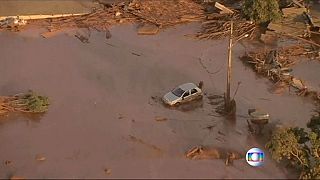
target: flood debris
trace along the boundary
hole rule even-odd
[[[167,0],[134,0],[127,6],[127,12],[133,15],[141,21],[147,23],[156,25],[161,28],[167,27],[186,22],[195,21],[199,21],[204,18],[204,14],[203,7],[199,4],[198,4],[191,0],[181,0],[177,1]]]
[[[158,33],[159,29],[157,25],[151,24],[143,24],[142,26],[138,28],[138,35],[153,35]]]
[[[3,20],[0,21],[0,29],[2,28],[6,28],[6,29],[14,31],[18,31],[20,27],[26,25],[27,23],[27,21],[23,19],[20,19],[18,15],[17,17],[8,17]]]
[[[237,160],[242,158],[241,154],[235,151],[227,150],[228,149],[217,148],[205,147],[201,146],[197,146],[190,149],[190,150],[186,152],[186,158],[194,160],[214,159],[221,159],[225,160],[225,164],[228,165],[232,165],[234,160]]]
[[[51,38],[60,34],[65,31],[61,30],[57,30],[55,31],[48,31],[41,33],[41,36],[44,38]]]
[[[186,157],[190,159],[196,160],[201,159],[220,159],[221,157],[221,156],[220,152],[216,149],[205,149],[204,147],[200,146],[196,146],[191,149],[186,153]]]
[[[120,24],[137,22],[149,24],[139,29],[138,34],[156,34],[160,29],[183,23],[203,20],[205,16],[203,6],[191,0],[181,0],[177,1],[167,0],[132,0],[128,2],[112,3],[99,2],[105,7],[96,9],[92,13],[83,15],[75,16],[63,17],[44,19],[30,20],[30,24],[35,24],[43,27],[47,27],[48,31],[51,32],[67,28],[91,28],[100,31],[107,31],[110,26]],[[157,28],[149,26],[150,24],[156,26]],[[106,37],[110,37],[107,34]]]
[[[168,119],[164,117],[156,116],[155,119],[157,121],[167,121]]]
[[[231,19],[234,23],[234,30],[233,34],[236,38],[244,36],[246,33],[250,38],[254,32],[255,28],[256,30],[256,25],[251,21],[247,21],[238,11],[234,11],[234,13],[225,13],[221,14],[217,13],[212,13],[207,15],[205,20],[203,21],[201,26],[201,30],[194,35],[198,39],[210,40],[211,39],[221,39],[226,37],[229,36],[230,32],[231,24]]]
[[[37,154],[35,158],[37,161],[45,161],[46,159],[46,157],[40,154]]]
[[[77,32],[74,36],[79,39],[82,43],[89,43],[89,38],[88,37],[78,33]]]
[[[251,122],[247,121],[249,130],[249,132],[254,133],[256,133],[261,134],[263,129],[265,125],[269,123],[269,119],[270,117],[268,113],[261,111],[263,110],[255,109],[248,109],[248,112],[250,121]],[[256,127],[256,128],[253,126],[254,124]]]
[[[7,167],[8,166],[12,164],[12,161],[10,160],[5,160],[4,163]]]
[[[292,69],[290,68],[298,62],[300,58],[317,58],[318,54],[318,51],[315,51],[312,46],[304,44],[296,44],[290,46],[284,47],[280,47],[276,49],[272,49],[247,53],[245,56],[241,57],[241,60],[248,64],[259,74],[269,78],[269,79],[275,83],[274,90],[280,92],[287,87],[292,87],[297,90],[296,93],[301,96],[306,96],[311,95],[315,100],[320,102],[317,94],[320,94],[314,91],[307,87],[303,81],[298,78],[294,77],[291,73]]]
[[[244,62],[250,64],[254,69],[256,71],[260,74],[268,77],[275,82],[277,82],[280,80],[285,80],[290,74],[290,67],[294,65],[298,61],[297,57],[306,57],[315,56],[316,52],[306,46],[298,45],[294,45],[292,46],[282,47],[275,49],[271,49],[262,51],[250,52],[241,58]]]
[[[215,5],[215,7],[221,10],[220,13],[221,14],[233,14],[234,12],[230,9],[226,7],[218,2],[216,2]]]
[[[108,29],[105,30],[106,32],[105,38],[107,39],[110,39],[112,37],[111,33]]]
[[[39,95],[32,91],[28,91],[30,92],[15,95],[11,96],[0,96],[0,115],[3,115],[8,113],[9,112],[15,112],[34,113],[43,113],[47,111],[48,111],[49,101],[48,97]]]
[[[220,13],[214,12],[208,13],[203,21],[201,25],[201,30],[194,35],[198,39],[208,40],[213,39],[221,39],[226,37],[230,35],[231,21],[231,19],[234,23],[234,29],[233,36],[237,38],[240,37],[244,36],[246,33],[250,38],[254,32],[256,28],[256,26],[252,21],[248,21],[244,18],[240,12],[234,9],[230,8],[228,8],[222,4],[218,2],[215,2],[215,6],[216,8],[221,10]]]
[[[111,175],[112,171],[110,168],[105,168],[104,171],[106,175]]]

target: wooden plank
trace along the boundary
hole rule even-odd
[[[292,0],[293,3],[302,8],[304,8],[304,7],[301,3],[296,0]]]
[[[226,7],[218,2],[216,2],[215,5],[216,8],[220,9],[223,13],[228,14],[233,14],[234,12],[230,9]]]

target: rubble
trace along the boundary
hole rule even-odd
[[[167,0],[133,0],[131,1],[112,4],[101,2],[104,6],[104,8],[96,9],[93,13],[76,16],[61,17],[42,19],[34,19],[30,20],[30,24],[38,25],[42,27],[47,27],[48,31],[52,32],[67,28],[91,28],[100,31],[107,31],[110,26],[119,24],[137,22],[141,22],[147,25],[139,30],[139,34],[156,34],[159,30],[159,29],[183,23],[197,21],[201,21],[205,18],[205,14],[202,5],[199,4],[191,0],[181,0],[177,1]],[[50,37],[52,33],[46,36]],[[151,29],[151,25],[155,25]]]
[[[23,26],[27,24],[27,21],[23,19],[21,19],[17,16],[18,17],[9,17],[5,19],[0,21],[0,29],[2,28],[6,28],[10,30],[19,30],[20,26]]]
[[[207,19],[202,23],[200,32],[196,33],[196,38],[201,39],[209,40],[210,39],[220,39],[230,35],[230,26],[231,28],[230,21],[233,20],[234,22],[234,37],[240,37],[246,34],[252,35],[256,27],[255,24],[250,21],[247,21],[243,19],[239,13],[229,14],[220,14],[214,13],[212,14],[207,16]]]
[[[292,71],[291,67],[298,61],[297,57],[318,57],[318,51],[314,51],[313,48],[304,44],[300,44],[296,45],[291,46],[278,48],[277,50],[273,50],[254,52],[250,52],[246,55],[240,58],[245,62],[250,65],[257,73],[267,77],[275,83],[277,84],[281,84],[282,89],[287,86],[297,89],[296,93],[301,96],[305,96],[309,95],[313,97],[317,102],[320,102],[319,93],[309,89],[303,82],[303,81],[291,75],[291,71]]]
[[[127,12],[133,15],[143,22],[154,24],[162,28],[182,23],[190,21],[200,21],[204,19],[204,11],[201,5],[196,3],[191,0],[181,0],[177,1],[167,0],[143,0],[145,1],[139,0],[134,0],[128,5]]]
[[[264,75],[268,77],[275,82],[282,80],[286,80],[289,72],[290,72],[290,67],[295,64],[297,60],[296,57],[312,57],[317,56],[317,52],[313,51],[311,47],[302,45],[294,45],[286,47],[281,47],[276,50],[271,50],[256,52],[250,52],[242,58],[246,63],[251,64],[254,69],[260,74]]]
[[[225,160],[225,164],[228,165],[232,164],[233,162],[233,160],[237,160],[242,158],[241,154],[237,152],[223,149],[215,148],[204,147],[200,146],[196,146],[188,151],[187,153],[186,151],[186,158],[194,160],[214,159],[221,159]]]

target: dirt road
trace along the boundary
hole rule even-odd
[[[111,39],[106,40],[104,33],[92,32],[89,43],[81,43],[77,38],[67,35],[62,35],[46,39],[41,38],[36,30],[27,30],[21,33],[1,32],[0,37],[1,44],[0,53],[0,94],[7,95],[31,89],[50,97],[52,103],[48,113],[36,120],[25,117],[12,115],[0,120],[0,178],[6,178],[14,175],[29,178],[123,178],[127,177],[160,178],[278,178],[296,177],[291,173],[277,166],[267,153],[264,167],[251,168],[244,159],[235,161],[233,166],[226,167],[223,160],[213,160],[193,161],[185,158],[184,153],[192,147],[198,145],[206,145],[233,149],[242,153],[255,146],[263,149],[263,145],[247,133],[246,116],[248,108],[259,107],[270,113],[272,122],[294,125],[305,125],[305,120],[309,120],[313,104],[295,95],[281,95],[273,94],[268,91],[271,84],[268,80],[257,77],[251,69],[244,66],[237,57],[243,54],[245,50],[241,44],[236,45],[234,53],[233,86],[234,91],[238,81],[242,82],[236,98],[237,102],[237,117],[235,121],[227,121],[213,113],[214,106],[209,104],[208,96],[212,94],[223,94],[225,87],[225,67],[227,55],[227,41],[196,41],[188,39],[182,35],[195,32],[199,25],[191,24],[170,29],[155,36],[137,36],[135,26],[128,25],[115,27],[110,30],[112,35]],[[177,85],[187,82],[198,82],[203,81],[206,94],[203,101],[178,109],[168,109],[159,102],[159,97]],[[206,68],[215,74],[209,76],[199,61],[199,57]],[[38,162],[35,158],[39,154],[46,157],[45,161]],[[165,117],[167,121],[155,121],[156,116]],[[3,165],[6,160],[12,161],[11,165]],[[111,170],[109,174],[104,172],[106,168]],[[206,126],[214,126],[210,131]]]

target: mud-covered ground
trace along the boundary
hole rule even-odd
[[[47,39],[40,37],[38,29],[29,29],[19,33],[0,32],[0,95],[7,95],[22,92],[31,89],[50,97],[51,103],[48,113],[41,117],[28,117],[12,114],[0,120],[0,178],[6,178],[14,175],[29,178],[139,178],[291,178],[296,176],[271,160],[267,153],[264,166],[256,168],[249,166],[244,159],[236,160],[233,166],[225,166],[224,160],[189,160],[184,157],[185,152],[197,145],[227,148],[245,154],[252,146],[264,149],[264,145],[248,133],[246,118],[248,108],[257,107],[269,112],[271,116],[271,123],[304,126],[312,113],[313,103],[304,98],[288,94],[275,94],[270,90],[272,83],[265,79],[257,76],[237,58],[247,50],[240,42],[234,49],[233,75],[232,88],[234,93],[237,82],[241,82],[236,98],[237,104],[237,116],[235,120],[227,120],[218,116],[214,111],[215,105],[207,98],[212,95],[222,95],[225,89],[227,49],[227,41],[199,41],[188,39],[183,35],[194,33],[200,25],[192,24],[169,29],[154,36],[138,36],[134,25],[117,26],[111,29],[112,39],[106,39],[104,33],[92,32],[88,43],[83,43],[72,35],[63,34]],[[177,108],[168,108],[162,105],[160,97],[177,85],[187,82],[197,83],[204,80],[204,89],[206,96],[200,101]],[[36,161],[37,155],[44,156],[46,161]],[[166,121],[156,121],[156,117],[165,117]],[[5,165],[7,159],[13,163]],[[213,74],[208,74],[204,66]],[[104,169],[109,169],[108,174]]]

